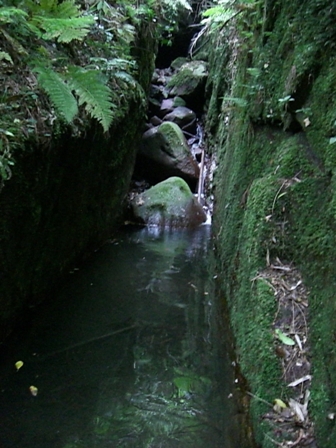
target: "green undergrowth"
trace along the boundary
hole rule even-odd
[[[333,420],[328,419],[328,414],[335,412],[335,339],[334,335],[336,259],[335,222],[336,185],[334,177],[336,165],[336,100],[332,94],[336,84],[336,74],[332,55],[336,44],[336,37],[332,23],[336,15],[336,5],[331,1],[326,2],[307,0],[303,2],[257,2],[228,22],[224,28],[214,22],[215,32],[209,32],[209,66],[207,128],[210,138],[211,150],[218,155],[219,165],[215,178],[216,197],[215,218],[216,244],[222,276],[223,290],[229,306],[239,362],[253,394],[271,403],[275,398],[289,399],[289,392],[281,380],[281,366],[274,352],[273,323],[276,307],[273,293],[261,279],[256,279],[258,272],[266,267],[268,261],[277,257],[299,268],[310,291],[309,340],[313,375],[310,410],[314,422],[318,445],[324,448],[332,448],[336,437]],[[264,448],[274,446],[269,437],[276,438],[268,425],[261,417],[268,407],[253,397],[251,403],[251,415],[257,443]]]

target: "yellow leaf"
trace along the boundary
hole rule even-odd
[[[20,369],[23,365],[24,364],[23,361],[17,361],[15,364],[15,366],[18,372]]]
[[[287,406],[281,399],[275,399],[274,402],[275,405],[279,406],[279,407],[284,409],[288,407]]]
[[[30,392],[33,396],[37,396],[38,392],[38,388],[34,386],[30,386],[29,388]]]

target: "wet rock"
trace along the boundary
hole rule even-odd
[[[186,106],[186,102],[180,97],[176,96],[178,97],[174,97],[173,102],[174,100],[174,107],[182,106]]]
[[[188,62],[186,57],[179,57],[172,61],[171,66],[174,70],[179,70],[184,64]]]
[[[167,99],[163,99],[162,103],[161,101],[160,112],[160,117],[162,118],[169,113],[172,112],[175,106],[174,104],[174,100],[173,98],[169,98]]]
[[[155,116],[151,117],[150,122],[153,126],[159,126],[162,122],[162,120],[158,117],[154,115]]]
[[[188,106],[197,111],[203,106],[205,83],[208,75],[206,62],[202,61],[191,61],[182,65],[178,72],[174,75],[172,77],[168,84],[170,91],[170,96],[174,96],[176,95],[182,97],[186,102]]]
[[[136,219],[143,223],[150,226],[169,227],[195,227],[206,221],[206,215],[202,207],[192,193],[189,187],[184,180],[178,177],[171,177],[140,194],[136,195],[131,202],[133,213]]]
[[[199,167],[192,155],[182,131],[177,124],[170,122],[164,122],[159,126],[151,129],[145,132],[137,157],[136,170],[139,177],[142,177],[154,183],[159,182],[173,176],[179,176],[186,181],[193,190],[196,186],[199,175]]]
[[[181,128],[186,130],[191,133],[196,133],[196,114],[190,109],[186,107],[180,106],[175,108],[171,112],[164,116],[164,121],[167,121],[175,123]]]

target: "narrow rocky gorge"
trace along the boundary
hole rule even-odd
[[[164,227],[194,227],[206,221],[210,200],[206,199],[204,186],[207,180],[205,175],[209,170],[209,162],[203,137],[203,115],[205,87],[208,73],[206,63],[202,61],[190,61],[186,58],[180,57],[173,61],[167,69],[155,69],[153,76],[149,96],[148,121],[138,149],[133,177],[133,190],[130,195],[130,204],[133,214],[132,218],[148,225],[156,225]],[[142,189],[152,186],[143,194]],[[196,110],[190,109],[195,106]]]
[[[19,325],[30,320],[37,307],[46,299],[53,301],[53,291],[59,287],[78,261],[82,261],[113,235],[125,220],[151,226],[194,227],[204,222],[215,195],[212,232],[216,259],[216,286],[223,300],[223,316],[230,319],[237,364],[248,386],[243,389],[257,447],[334,448],[336,435],[335,416],[336,349],[334,333],[336,260],[335,215],[336,205],[335,170],[336,166],[335,67],[334,60],[336,7],[333,0],[264,0],[213,4],[197,3],[199,18],[192,57],[174,58],[166,64],[161,54],[159,68],[153,69],[157,47],[157,12],[142,4],[137,17],[133,8],[94,3],[91,33],[85,42],[77,37],[69,43],[29,33],[22,23],[37,12],[22,13],[19,21],[12,8],[1,10],[4,30],[0,37],[3,50],[0,62],[3,97],[1,105],[0,145],[0,281],[0,340],[4,340]],[[72,97],[70,74],[106,77],[114,103],[100,122],[93,119],[80,101],[73,97],[70,103],[79,113],[68,122],[40,85],[41,72]],[[46,57],[48,71],[33,67],[26,61]],[[66,68],[76,62],[78,70]]]

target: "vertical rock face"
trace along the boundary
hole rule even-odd
[[[221,29],[222,37],[216,32],[210,35],[209,58],[207,133],[211,136],[213,149],[218,151],[220,164],[216,176],[216,205],[214,224],[217,235],[217,248],[223,277],[223,289],[229,305],[242,371],[248,380],[252,393],[271,402],[279,393],[280,363],[274,350],[273,328],[276,311],[273,290],[256,278],[261,270],[278,258],[300,267],[304,280],[311,290],[309,298],[310,304],[309,342],[312,350],[313,380],[309,386],[314,404],[309,410],[315,423],[317,445],[326,448],[334,448],[336,437],[336,428],[327,417],[334,402],[334,385],[336,381],[336,354],[335,343],[329,339],[334,332],[336,316],[335,308],[336,248],[335,215],[336,192],[334,176],[336,165],[335,137],[336,133],[335,119],[336,101],[333,94],[336,78],[334,60],[335,32],[331,21],[336,17],[335,1],[320,2],[295,0],[290,2],[272,2],[263,8],[254,5],[253,17],[243,10],[239,15],[235,31],[230,27]],[[260,422],[260,417],[267,411],[261,402],[251,400],[251,413],[258,445],[270,447],[268,435],[274,439],[274,433],[266,421]]]
[[[31,142],[16,151],[12,178],[6,182],[0,193],[0,341],[10,332],[16,319],[23,316],[23,311],[34,306],[44,300],[63,274],[67,273],[82,256],[96,248],[121,221],[121,204],[128,190],[136,156],[137,142],[140,138],[145,114],[143,101],[127,91],[126,86],[123,98],[128,98],[118,116],[109,129],[109,135],[104,134],[93,122],[81,123],[82,137],[71,135],[69,129],[53,140],[47,149]],[[136,53],[139,69],[138,76],[144,90],[148,90],[153,68],[152,63],[154,58],[148,36]]]
[[[134,163],[136,148],[135,142],[140,135],[142,113],[139,108],[134,107],[132,112],[119,123],[118,127],[111,128],[109,139],[88,129],[86,139],[62,138],[47,151],[43,151],[36,147],[23,149],[21,159],[16,161],[15,171],[12,178],[4,187],[0,195],[1,218],[0,223],[1,242],[0,253],[1,286],[0,309],[2,338],[10,329],[13,318],[20,313],[25,306],[33,306],[45,298],[45,292],[57,283],[61,274],[73,267],[73,263],[87,251],[92,251],[102,240],[107,238],[120,217],[120,205],[128,189]]]

